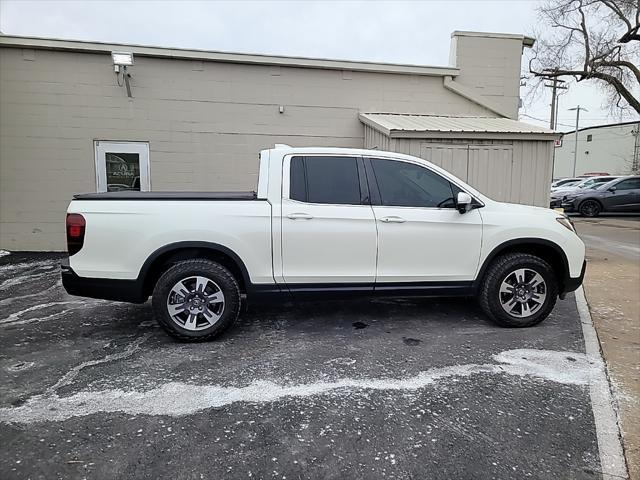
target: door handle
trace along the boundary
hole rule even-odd
[[[310,220],[313,219],[313,216],[309,214],[305,213],[292,213],[287,215],[287,218],[294,220],[302,219],[306,220]]]
[[[380,221],[386,223],[405,223],[406,221],[404,218],[396,216],[387,216],[381,218]]]

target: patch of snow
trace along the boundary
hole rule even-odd
[[[524,349],[503,351],[493,357],[498,363],[456,365],[430,369],[406,378],[359,379],[345,378],[330,382],[321,381],[304,384],[281,385],[268,381],[257,381],[242,387],[186,384],[179,382],[166,383],[157,388],[145,391],[110,389],[99,391],[82,391],[67,397],[59,397],[55,390],[73,380],[81,369],[94,362],[88,362],[73,369],[45,394],[33,397],[19,407],[0,408],[0,422],[27,423],[46,421],[61,421],[72,417],[89,415],[97,413],[121,412],[131,415],[159,415],[180,416],[189,415],[210,408],[222,407],[237,402],[266,403],[293,397],[301,398],[338,393],[346,390],[413,391],[441,382],[480,374],[507,375],[538,378],[543,380],[572,385],[586,385],[590,382],[592,366],[583,353]],[[135,343],[117,357],[123,358],[139,348],[140,343]],[[115,354],[109,360],[117,359]]]

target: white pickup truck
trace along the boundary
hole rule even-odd
[[[208,193],[120,192],[76,195],[68,208],[66,225],[69,259],[62,266],[62,283],[69,294],[122,301],[145,302],[151,295],[154,316],[168,333],[182,340],[201,340],[215,337],[237,320],[243,301],[283,295],[340,294],[403,296],[475,296],[488,317],[502,326],[521,327],[534,325],[548,317],[558,298],[580,286],[585,272],[585,248],[568,219],[552,210],[493,201],[444,170],[424,160],[406,155],[381,151],[334,148],[296,148],[280,145],[261,152],[257,192]]]

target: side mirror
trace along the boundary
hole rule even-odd
[[[610,193],[615,193],[616,189],[617,190],[615,186],[613,186],[609,188],[608,191],[612,192]]]
[[[461,214],[466,213],[470,209],[473,198],[466,192],[458,192],[456,200],[456,206],[458,210]]]

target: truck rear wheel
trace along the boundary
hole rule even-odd
[[[155,317],[163,329],[172,336],[183,341],[201,341],[213,339],[232,325],[239,315],[241,301],[238,283],[230,272],[224,267],[214,262],[203,259],[193,259],[179,262],[170,267],[159,279],[154,289],[152,300],[152,306]]]
[[[550,314],[554,307],[558,296],[558,282],[552,267],[544,260],[534,255],[521,253],[512,253],[498,257],[489,267],[481,285],[479,295],[479,302],[482,309],[491,320],[499,325],[507,327],[527,327],[535,325],[542,321]]]

